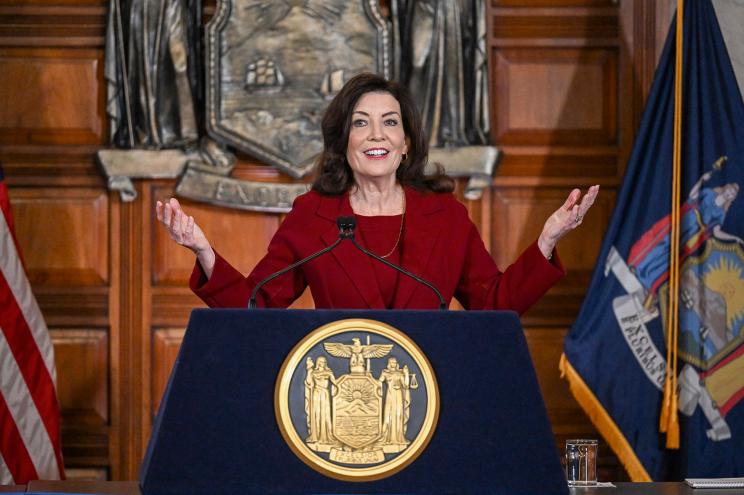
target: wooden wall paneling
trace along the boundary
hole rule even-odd
[[[613,6],[619,0],[491,0],[491,5],[495,7],[521,7],[527,10],[531,8],[544,7],[564,8],[569,7]]]
[[[118,239],[112,245],[117,251],[119,289],[116,293],[117,301],[111,305],[117,310],[111,317],[117,322],[116,335],[111,337],[117,353],[116,360],[118,386],[116,400],[116,442],[117,456],[112,468],[114,479],[137,479],[138,471],[148,439],[149,401],[145,392],[149,387],[149,335],[150,303],[145,297],[146,263],[150,261],[146,253],[151,250],[144,243],[145,235],[143,221],[143,185],[137,181],[135,185],[138,195],[137,201],[122,204],[117,196],[118,207],[114,210],[118,215]]]
[[[605,39],[614,40],[617,36],[618,25],[617,20],[617,8],[609,1],[595,2],[593,7],[587,1],[577,3],[573,7],[564,3],[559,6],[555,0],[549,5],[542,8],[535,6],[526,6],[524,1],[519,1],[515,8],[509,8],[511,4],[501,1],[492,2],[498,14],[492,17],[490,27],[491,36],[496,39],[541,38],[557,44],[559,39]]]
[[[269,242],[283,219],[283,215],[227,209],[181,199],[184,209],[203,229],[214,248],[246,276],[266,253]],[[152,278],[154,311],[153,316],[155,325],[175,325],[183,322],[192,308],[205,305],[188,289],[188,280],[194,265],[195,257],[190,251],[175,244],[160,225],[152,223],[153,247],[153,267]],[[276,180],[276,172],[268,167],[247,166],[240,169],[236,175],[246,180]],[[152,199],[153,222],[155,201],[167,199],[173,195],[173,185],[160,184],[154,188]],[[291,307],[295,309],[315,307],[308,289]]]
[[[4,0],[0,6],[0,46],[78,46],[82,47],[103,46],[105,33],[107,4],[106,0]]]
[[[166,326],[170,327],[177,326],[181,326],[185,327],[192,309],[207,307],[195,294],[190,291],[187,284],[181,286],[173,286],[153,287],[150,289],[152,310],[151,317],[151,324],[157,327]]]
[[[658,62],[670,27],[670,23],[674,13],[673,0],[662,0],[654,2],[648,2],[644,0],[620,1],[619,8],[622,29],[620,34],[621,46],[621,55],[624,61],[621,72],[622,108],[626,114],[621,117],[622,130],[618,158],[618,179],[622,178],[632,147],[633,141],[639,126]]]
[[[108,407],[108,336],[105,329],[50,329],[55,352],[55,358],[58,374],[58,397],[63,414],[68,415],[80,416],[85,422],[96,425],[107,425],[109,416]]]
[[[153,337],[152,354],[151,393],[151,401],[152,405],[151,418],[154,419],[158,409],[170,375],[183,339],[185,332],[185,328],[154,328],[152,333]]]
[[[496,136],[497,142],[526,145],[581,145],[612,144],[616,138],[617,70],[617,59],[615,50],[588,48],[502,48],[495,51],[494,82],[504,92],[499,92],[495,100]]]
[[[109,461],[108,451],[109,439],[109,373],[108,334],[106,328],[92,329],[53,329],[50,332],[54,348],[57,373],[57,391],[62,417],[62,439],[63,453],[66,467],[85,467],[98,466],[97,471],[107,472]],[[83,476],[83,472],[76,475]]]
[[[128,404],[123,395],[129,393],[126,378],[129,372],[129,365],[122,347],[126,342],[122,337],[120,316],[122,312],[122,259],[121,204],[117,190],[108,193],[110,206],[109,215],[110,220],[109,245],[111,277],[108,307],[109,330],[110,334],[110,428],[109,444],[110,480],[127,480],[125,474],[127,462],[127,445],[123,437],[125,431],[124,426],[128,420],[126,408]]]
[[[109,287],[68,286],[64,287],[55,286],[49,287],[38,285],[32,285],[33,291],[48,326],[61,327],[75,327],[84,326],[107,327],[109,323]]]
[[[616,173],[617,111],[617,56],[615,48],[553,48],[521,47],[521,48],[493,48],[491,72],[495,93],[492,98],[492,112],[494,116],[493,140],[503,148],[504,156],[499,169],[499,176],[538,176],[561,177],[571,176],[614,177]]]
[[[0,48],[0,140],[1,144],[103,144],[106,139],[104,109],[105,101],[102,80],[103,53],[99,50],[42,48]]]
[[[25,188],[12,190],[12,204],[19,240],[26,264],[29,279],[33,285],[102,287],[109,284],[108,243],[108,199],[105,192],[95,189],[67,188]]]
[[[8,182],[11,186],[73,186],[106,188],[94,164],[91,156],[106,139],[105,92],[102,63],[107,4],[105,0],[6,0],[0,6],[0,160],[3,164]]]
[[[571,188],[599,183],[602,187],[599,198],[579,229],[569,235],[559,244],[559,253],[569,275],[521,318],[560,452],[567,437],[600,437],[559,376],[557,366],[566,333],[579,311],[615,201],[615,196],[632,143],[639,89],[647,83],[634,72],[640,67],[634,51],[652,19],[647,11],[655,6],[642,0],[622,2],[606,1],[535,0],[531,1],[492,0],[489,5],[489,56],[491,84],[492,137],[504,154],[491,196],[493,254],[499,266],[505,266],[538,237],[545,219],[563,203]],[[622,481],[626,477],[613,453],[606,448],[600,452],[600,477]]]

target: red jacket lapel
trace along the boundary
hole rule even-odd
[[[376,261],[360,251],[350,242],[344,241],[331,252],[331,253],[348,276],[350,280],[350,285],[356,289],[369,308],[376,309],[384,309],[385,307],[377,280],[373,271],[372,263]],[[330,245],[338,239],[339,231],[335,220],[340,216],[352,216],[353,212],[349,202],[348,193],[341,196],[335,197],[321,196],[317,214],[331,221],[332,225],[329,229],[322,233],[321,238],[326,245]]]
[[[409,271],[431,282],[430,277],[431,271],[427,269],[433,251],[438,239],[442,225],[438,222],[436,212],[442,210],[441,199],[433,194],[424,194],[412,189],[406,188],[406,216],[404,222],[402,266]],[[428,287],[401,273],[394,303],[395,308],[407,308],[415,291],[432,291]],[[409,307],[416,307],[415,303]]]

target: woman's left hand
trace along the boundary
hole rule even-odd
[[[584,217],[594,202],[599,192],[599,185],[595,185],[590,187],[586,194],[581,199],[581,191],[577,189],[572,190],[564,204],[547,219],[542,232],[538,240],[538,246],[543,255],[549,259],[558,241],[568,233],[577,227],[582,223]]]

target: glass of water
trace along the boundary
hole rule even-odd
[[[594,439],[575,439],[571,440],[567,440],[565,453],[566,459],[566,475],[569,486],[589,486],[597,484],[596,466],[598,445],[598,441]]]

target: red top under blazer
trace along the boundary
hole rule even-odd
[[[401,263],[403,267],[433,283],[441,292],[448,304],[454,296],[467,310],[506,309],[523,313],[566,273],[556,255],[551,261],[546,260],[534,242],[506,271],[501,272],[486,249],[476,228],[469,218],[465,207],[451,194],[426,194],[406,187],[406,208],[402,244]],[[190,288],[210,307],[246,307],[254,285],[270,274],[332,244],[338,237],[337,217],[353,215],[348,194],[337,196],[324,196],[312,191],[297,198],[292,209],[270,242],[266,256],[259,262],[249,276],[245,277],[217,253],[212,277],[207,279],[198,261],[190,279]],[[344,241],[332,251],[268,283],[259,291],[257,302],[260,307],[288,307],[309,285],[316,308],[359,309],[384,309],[385,305],[372,266],[376,261],[365,255],[348,241]],[[436,295],[427,287],[401,274],[393,305],[393,309],[437,309],[439,305]]]

